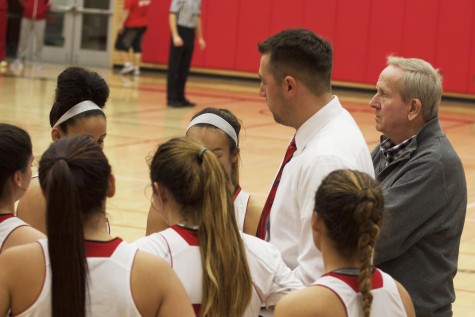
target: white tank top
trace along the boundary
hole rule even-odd
[[[116,317],[141,316],[135,304],[131,291],[131,271],[137,250],[135,246],[122,241],[119,237],[113,240],[107,242],[85,241],[85,248],[89,272],[89,280],[88,287],[89,293],[86,297],[86,316],[93,317],[113,316]],[[27,310],[15,316],[22,317],[38,317],[51,316],[51,268],[48,250],[47,240],[43,239],[38,241],[42,248],[45,256],[46,272],[45,281],[42,289],[36,301]]]
[[[258,317],[262,305],[269,307],[274,306],[280,298],[292,291],[303,287],[300,281],[294,277],[291,271],[284,263],[277,249],[268,243],[253,236],[241,233],[245,248],[253,285],[251,300],[245,312],[244,317]],[[189,229],[175,225],[159,233],[152,234],[134,242],[139,249],[146,252],[160,257],[169,263],[177,274],[185,288],[195,311],[198,315],[202,296],[202,269],[200,249],[196,230]]]
[[[393,317],[403,317],[407,316],[404,306],[395,282],[392,277],[376,268],[371,277],[372,283],[372,288],[371,293],[373,296],[373,300],[371,308],[371,316],[378,317],[378,316]],[[345,306],[348,317],[364,317],[361,304],[361,293],[359,293],[359,289],[358,276],[335,273],[327,273],[317,280],[314,285],[320,285],[328,288],[335,292]]]
[[[4,215],[0,215],[0,252],[2,251],[3,245],[4,243],[13,231],[18,228],[22,226],[28,226],[28,224],[11,214],[8,214]]]
[[[235,192],[234,193],[234,201],[235,215],[237,223],[238,228],[242,233],[244,229],[244,224],[247,211],[247,209],[250,197],[250,194],[241,189],[241,187],[237,187]]]

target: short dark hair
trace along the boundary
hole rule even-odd
[[[263,42],[258,44],[258,49],[261,54],[270,54],[270,64],[274,78],[280,82],[286,75],[292,75],[305,84],[314,94],[318,95],[331,90],[332,54],[332,48],[330,43],[317,35],[312,31],[300,28],[289,29],[284,30],[268,38]]]

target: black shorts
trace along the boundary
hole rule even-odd
[[[119,51],[128,51],[132,47],[135,53],[141,53],[141,46],[143,35],[148,27],[139,27],[127,28],[127,27],[121,32],[119,32],[115,43],[115,49]]]

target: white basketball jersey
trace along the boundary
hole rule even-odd
[[[85,241],[85,248],[89,272],[88,288],[89,294],[86,294],[86,315],[90,317],[109,316],[125,317],[132,316],[141,316],[135,304],[131,291],[131,271],[137,250],[136,246],[123,242],[119,237],[113,240],[107,242]],[[51,304],[51,268],[47,240],[39,240],[45,256],[46,272],[45,281],[43,288],[34,304],[23,312],[17,315],[19,317],[38,317],[51,316],[52,309]]]
[[[235,215],[237,223],[238,229],[242,232],[244,228],[244,224],[247,211],[247,209],[250,197],[250,194],[242,190],[241,187],[237,187],[237,188],[234,194],[234,201]]]
[[[5,241],[13,231],[19,227],[24,226],[28,226],[28,224],[11,214],[8,214],[4,215],[0,215],[0,252],[2,251],[3,245]]]
[[[372,287],[371,292],[373,299],[371,309],[371,316],[378,317],[378,316],[393,317],[403,317],[407,316],[404,306],[395,282],[392,277],[376,268],[372,275],[371,280]],[[329,288],[335,292],[345,306],[348,317],[363,317],[361,301],[361,293],[359,293],[359,289],[358,276],[335,273],[327,273],[317,280],[314,285],[320,285]]]

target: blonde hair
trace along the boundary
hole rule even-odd
[[[233,203],[231,195],[226,185],[227,176],[216,156],[193,139],[183,137],[173,139],[161,145],[153,157],[150,168],[151,181],[156,182],[167,189],[182,207],[182,216],[186,219],[192,219],[199,224],[198,234],[203,270],[203,284],[200,316],[239,316],[243,315],[250,301],[252,293],[252,282],[244,246],[235,220]]]
[[[377,238],[380,231],[384,207],[383,194],[378,182],[365,173],[353,170],[336,170],[329,174],[322,182],[317,191],[315,201],[315,211],[323,220],[326,226],[328,235],[336,249],[344,256],[349,257],[357,256],[360,264],[359,279],[360,291],[362,295],[362,306],[365,317],[369,317],[373,297],[370,292],[371,286],[372,259]]]
[[[389,56],[387,59],[387,65],[398,67],[405,71],[404,76],[400,85],[400,94],[403,101],[406,102],[413,98],[420,99],[422,106],[422,111],[423,117],[426,122],[437,116],[442,94],[442,82],[441,77],[438,71],[434,69],[432,65],[422,59],[414,58],[408,58]]]

